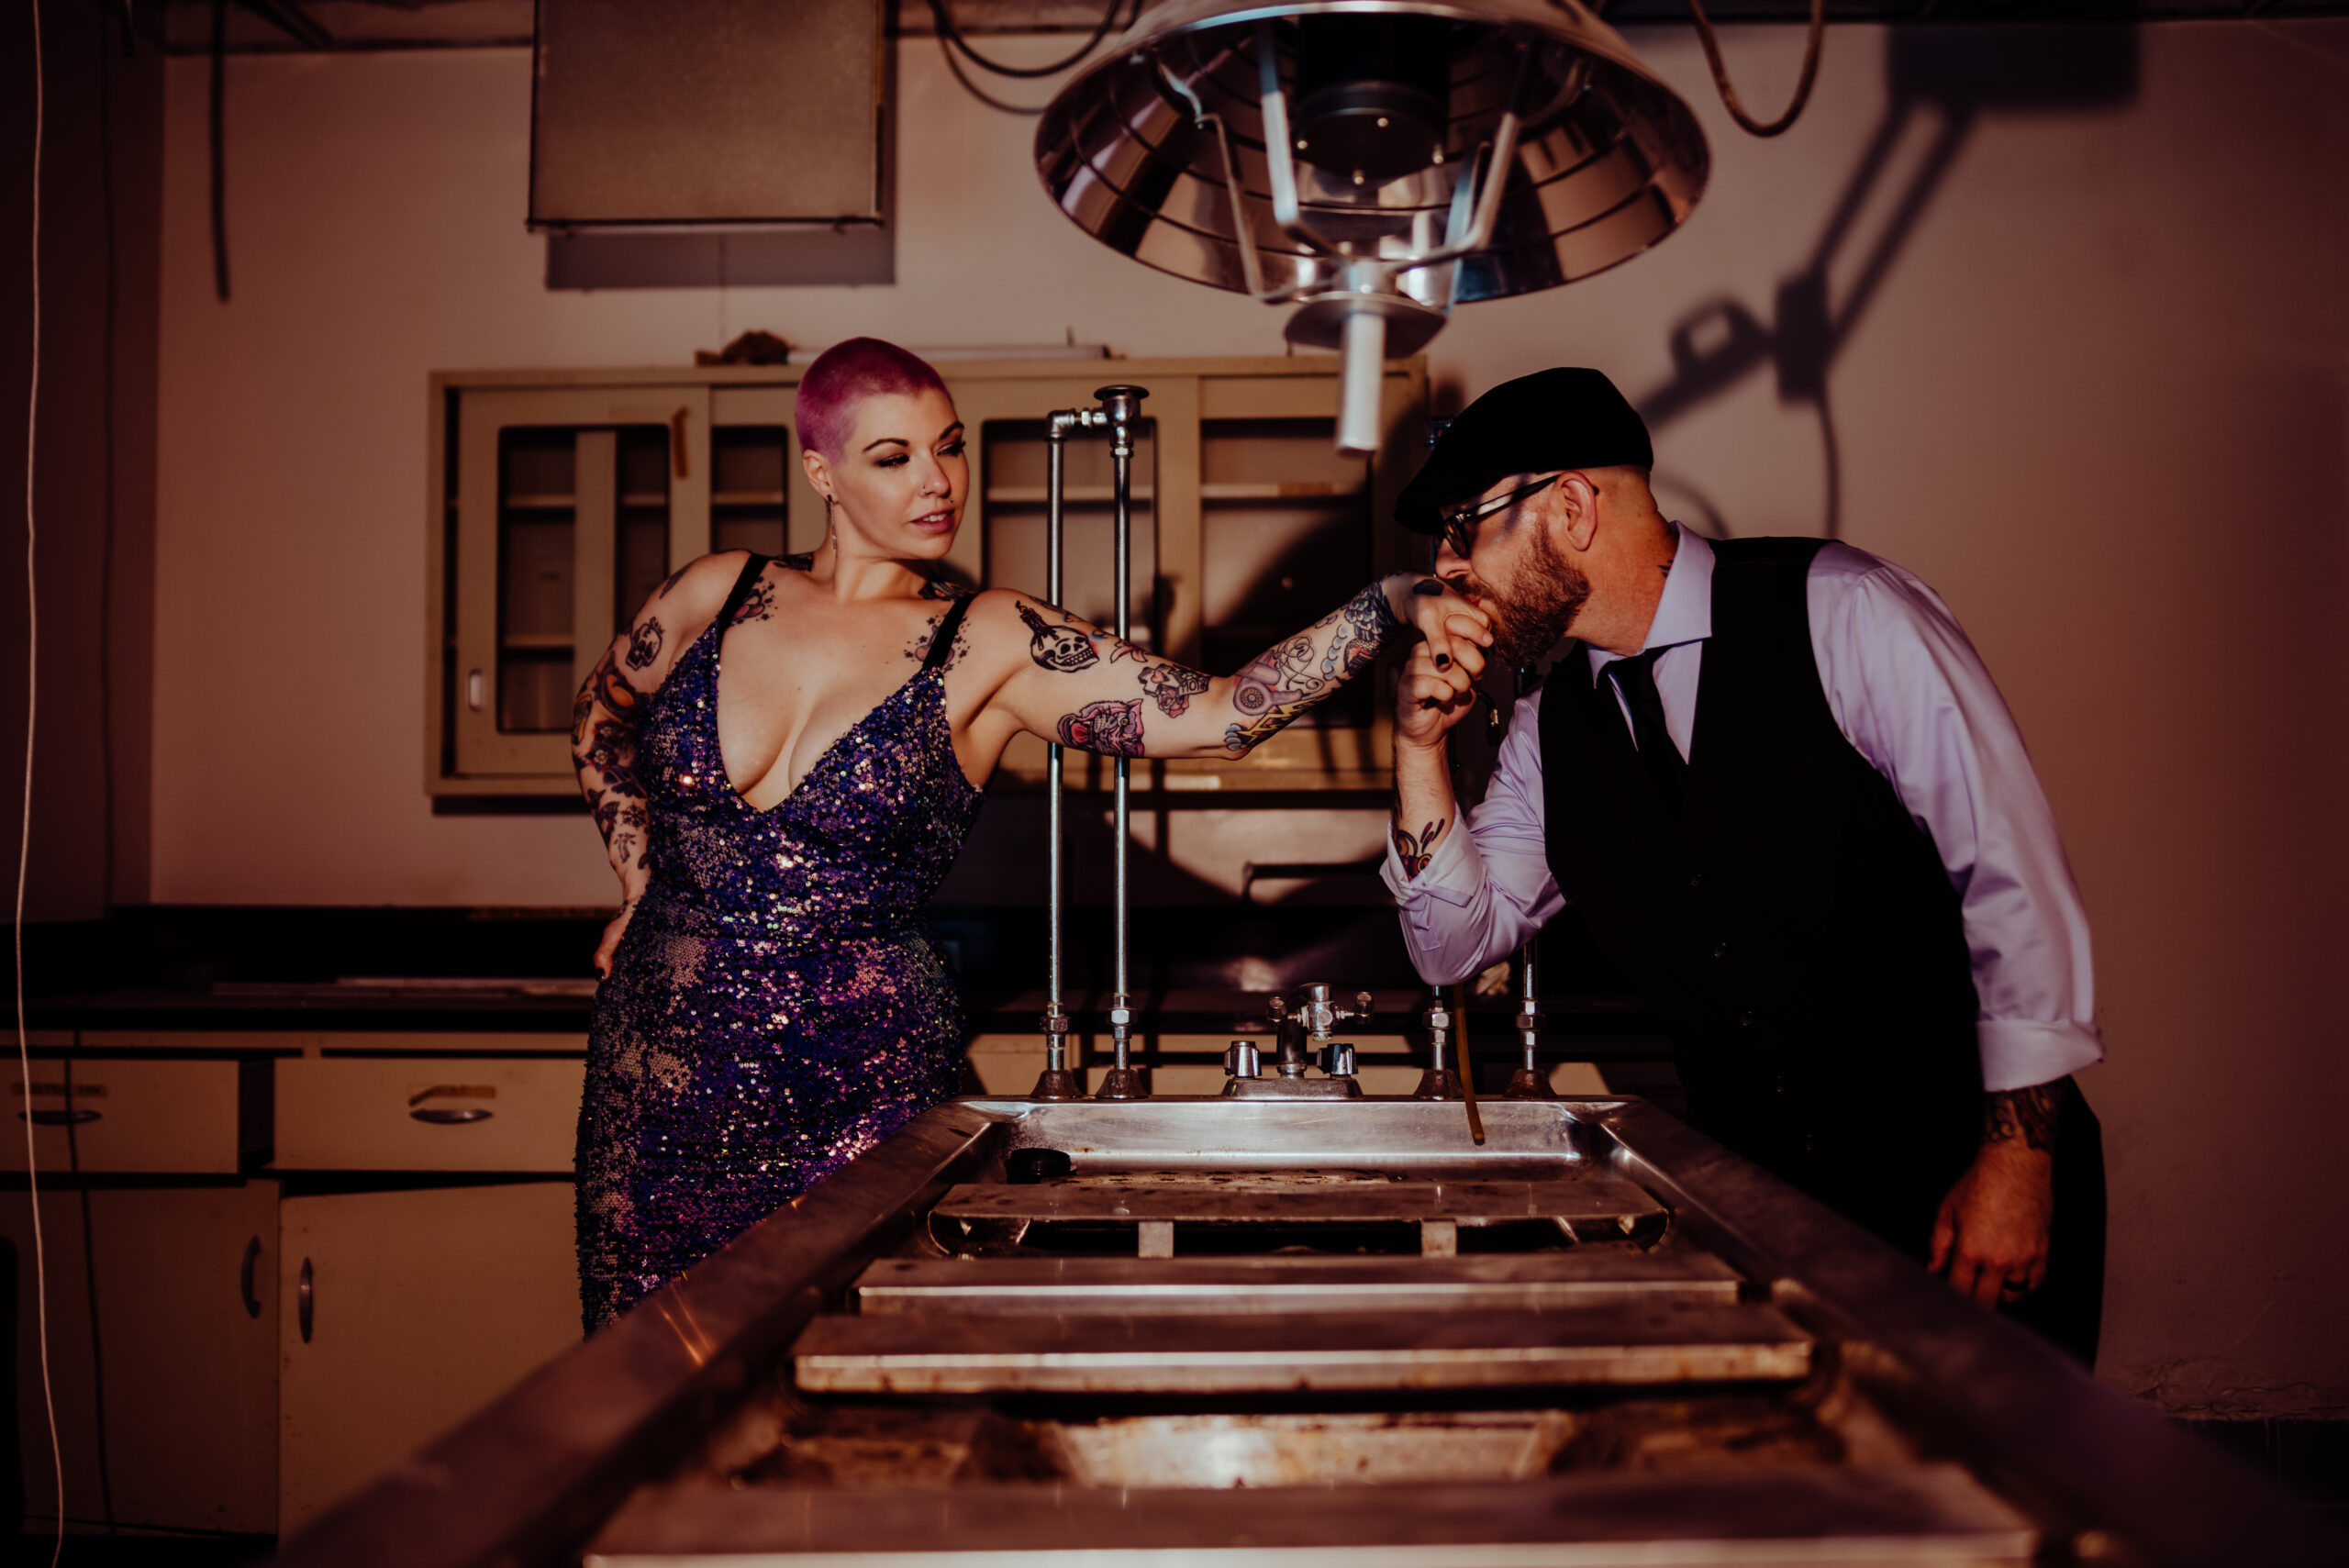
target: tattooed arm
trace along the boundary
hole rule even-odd
[[[743,562],[741,552],[697,559],[673,575],[647,600],[631,624],[616,636],[574,699],[571,740],[575,775],[624,893],[620,912],[607,928],[594,960],[599,973],[608,973],[610,960],[634,906],[649,883],[647,794],[636,770],[642,704],[665,678],[676,657],[717,614]]]
[[[985,636],[1016,635],[1027,654],[988,704],[1013,728],[1104,754],[1151,757],[1241,757],[1368,668],[1380,649],[1414,631],[1449,661],[1454,649],[1478,652],[1489,635],[1485,616],[1449,590],[1414,591],[1429,579],[1406,573],[1375,583],[1314,626],[1272,646],[1231,677],[1213,677],[1143,651],[1061,610],[1021,595],[997,592],[985,596]]]
[[[1983,1143],[1972,1165],[1940,1207],[1932,1240],[1932,1268],[1947,1274],[1954,1285],[1986,1305],[2014,1301],[2039,1288],[2044,1278],[2053,1207],[2053,1156],[2064,1095],[2072,1092],[2068,1078],[2052,1083],[1985,1095]]]

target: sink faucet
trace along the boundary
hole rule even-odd
[[[1374,1000],[1368,991],[1356,993],[1352,1010],[1334,1004],[1331,986],[1324,983],[1308,983],[1271,998],[1267,1009],[1276,1032],[1274,1077],[1263,1075],[1261,1049],[1252,1042],[1234,1040],[1226,1052],[1227,1098],[1334,1098],[1360,1096],[1353,1045],[1331,1039],[1333,1029],[1343,1019],[1367,1019],[1374,1013]],[[1307,1076],[1315,1068],[1321,1076]]]

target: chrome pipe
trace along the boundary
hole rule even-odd
[[[1130,978],[1130,756],[1120,754],[1113,762],[1113,989],[1110,1016],[1114,1062],[1095,1095],[1099,1099],[1143,1098],[1146,1092],[1130,1062],[1133,1004]],[[1101,388],[1096,394],[1109,426],[1113,468],[1113,631],[1120,641],[1130,641],[1131,481],[1135,428],[1145,390],[1127,384]]]
[[[1046,1064],[1030,1097],[1040,1100],[1068,1100],[1081,1097],[1081,1088],[1068,1064],[1066,1048],[1070,1024],[1064,1003],[1063,942],[1064,898],[1063,748],[1056,741],[1048,742],[1046,778],[1048,910],[1048,971],[1046,1006],[1040,1023],[1045,1037]],[[1058,410],[1046,417],[1048,471],[1046,598],[1056,608],[1063,603],[1064,475],[1065,444],[1069,432],[1085,422],[1082,414]]]

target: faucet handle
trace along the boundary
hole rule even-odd
[[[1353,1078],[1356,1074],[1355,1048],[1351,1044],[1334,1041],[1317,1053],[1316,1063],[1327,1076],[1334,1078]]]
[[[1354,997],[1355,1010],[1353,1016],[1358,1019],[1367,1019],[1374,1016],[1375,1010],[1375,998],[1370,992],[1365,990],[1356,993]]]
[[[1261,1056],[1259,1049],[1254,1043],[1242,1040],[1235,1040],[1230,1042],[1225,1053],[1224,1065],[1227,1075],[1236,1078],[1255,1078],[1261,1076]]]
[[[1286,1018],[1288,1008],[1286,996],[1278,993],[1275,993],[1270,995],[1267,1005],[1267,1011],[1270,1018],[1274,1022],[1277,1023]]]

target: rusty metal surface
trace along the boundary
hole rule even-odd
[[[979,1394],[1020,1390],[1062,1393],[1172,1393],[1506,1387],[1800,1379],[1811,1369],[1812,1340],[1769,1306],[1667,1302],[1610,1303],[1549,1312],[1469,1311],[1431,1315],[1047,1316],[904,1314],[818,1318],[791,1349],[796,1383],[807,1393]]]
[[[1210,1508],[1197,1492],[1054,1485],[981,1487],[957,1492],[775,1492],[692,1483],[642,1492],[615,1518],[584,1560],[597,1568],[643,1568],[724,1553],[730,1568],[770,1562],[798,1568],[880,1562],[905,1568],[1018,1562],[1050,1568],[1124,1562],[1243,1568],[1303,1568],[1341,1561],[1350,1568],[1656,1568],[1660,1565],[2017,1564],[2032,1562],[2036,1536],[2027,1521],[1948,1464],[1892,1471],[1763,1468],[1730,1474],[1592,1474],[1512,1485],[1394,1485],[1367,1490],[1272,1487],[1216,1493]]]
[[[2317,1563],[2349,1561],[2338,1536],[2279,1489],[2222,1459],[1839,1218],[1650,1106],[1618,1099],[1489,1104],[1486,1145],[1471,1147],[1453,1106],[1370,1099],[1346,1104],[1163,1100],[1119,1105],[976,1099],[934,1109],[287,1545],[289,1562],[445,1568],[770,1562],[796,1568],[1001,1562],[1077,1568],[1155,1551],[1168,1565],[1507,1568],[1535,1564],[1762,1562]],[[1670,1221],[1641,1237],[1575,1245],[1435,1218],[1472,1256],[1340,1255],[1348,1222],[1119,1220],[1111,1244],[1159,1226],[1174,1258],[1055,1253],[1000,1234],[974,1257],[939,1257],[931,1210],[957,1186],[999,1187],[1015,1148],[1067,1152],[1076,1190],[1128,1196],[1193,1185],[1316,1201],[1375,1201],[1408,1185],[1542,1188],[1630,1183]],[[1186,1230],[1267,1234],[1279,1249],[1223,1257],[1182,1256]],[[1719,1334],[1625,1330],[1642,1313],[1658,1325],[1745,1325]],[[834,1390],[789,1379],[830,1354]],[[1777,1373],[1725,1383],[1706,1356]]]
[[[1148,1186],[1097,1186],[1082,1181],[1059,1181],[1027,1185],[968,1184],[954,1187],[932,1212],[952,1220],[1026,1218],[1032,1221],[1145,1221],[1306,1224],[1448,1219],[1466,1228],[1532,1219],[1605,1223],[1628,1233],[1639,1219],[1662,1218],[1664,1210],[1647,1194],[1628,1181],[1591,1179],[1554,1182],[1375,1183],[1282,1186],[1170,1182]]]
[[[1696,1251],[1583,1249],[1564,1253],[1397,1260],[1285,1255],[1259,1258],[1180,1258],[1146,1263],[1123,1258],[1042,1257],[970,1259],[890,1258],[874,1261],[857,1280],[854,1296],[859,1312],[1060,1313],[1121,1311],[1155,1314],[1334,1311],[1435,1312],[1467,1308],[1551,1308],[1620,1297],[1735,1302],[1742,1278],[1714,1257]]]

